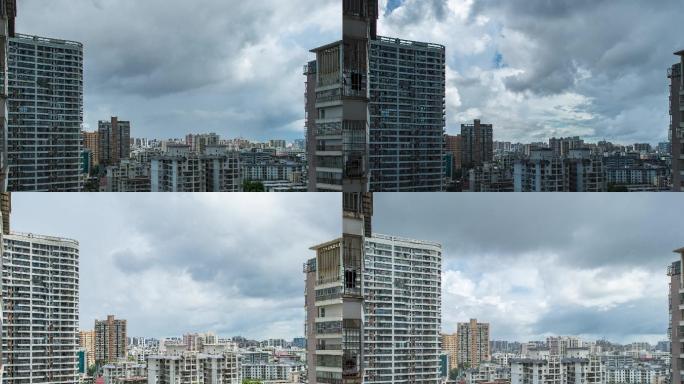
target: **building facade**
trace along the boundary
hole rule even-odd
[[[95,335],[95,360],[98,365],[109,363],[114,363],[120,360],[126,359],[127,355],[127,320],[117,319],[112,315],[108,315],[106,320],[95,320],[95,325],[94,329]]]
[[[458,338],[457,334],[443,334],[441,340],[442,350],[448,357],[448,370],[450,371],[458,368]]]
[[[147,384],[237,384],[241,383],[240,359],[237,353],[230,350],[224,345],[205,345],[201,351],[188,351],[186,345],[171,345],[166,347],[165,353],[158,355],[150,355],[147,360]]]
[[[364,330],[363,344],[365,368],[364,383],[414,383],[441,384],[440,375],[441,285],[442,249],[440,244],[424,241],[374,234],[365,240],[364,270],[363,274]]]
[[[163,155],[153,157],[150,164],[151,192],[236,192],[241,189],[240,162],[239,154],[235,152],[230,152],[224,146],[207,147],[203,153],[194,152],[188,145],[169,145]]]
[[[79,346],[86,351],[86,361],[88,366],[95,364],[95,330],[89,330],[85,331],[79,331]]]
[[[84,150],[86,150],[90,152],[92,159],[92,165],[98,165],[100,162],[100,143],[99,131],[91,132],[83,131],[82,134],[83,146]]]
[[[459,323],[457,326],[457,333],[458,353],[457,358],[459,367],[477,368],[483,362],[490,361],[490,336],[488,323],[478,323],[476,319],[472,319],[466,323]]]
[[[669,135],[670,136],[672,161],[672,182],[674,191],[679,192],[684,190],[684,149],[682,146],[684,143],[684,113],[684,81],[682,81],[682,70],[684,67],[684,50],[674,53],[680,57],[680,62],[674,65],[669,69],[668,74],[670,81],[670,110],[671,123]]]
[[[9,62],[9,115],[8,154],[10,167],[8,191],[81,191],[84,184],[81,169],[81,134],[83,119],[83,48],[82,43],[18,34],[10,39]]]
[[[0,81],[1,85],[0,90],[0,192],[7,191],[8,163],[8,107],[7,100],[9,95],[8,88],[8,67],[9,39],[15,35],[16,0],[0,0]]]
[[[75,240],[29,234],[12,233],[3,237],[4,249],[2,256],[3,335],[2,346],[5,364],[4,383],[10,384],[39,383],[55,383],[72,384],[78,382],[79,317],[79,244]]]
[[[482,124],[480,120],[474,120],[474,124],[463,124],[461,127],[462,153],[462,166],[468,169],[482,165],[486,162],[493,162],[493,150],[494,146],[493,135],[493,126],[490,124]]]
[[[379,36],[370,44],[370,126],[369,131],[370,187],[373,192],[396,191],[425,192],[442,190],[444,179],[443,157],[444,153],[445,107],[445,67],[445,47],[440,45]]]
[[[682,262],[684,259],[684,247],[675,251],[679,256],[679,260],[675,261],[668,269],[668,275],[670,279],[669,286],[669,322],[668,335],[670,340],[671,364],[671,383],[682,383],[682,377],[684,377],[684,358],[681,357],[684,352],[684,328],[681,324],[684,319],[683,313],[684,303],[682,296],[684,292],[684,287],[682,273]]]
[[[98,163],[104,165],[118,165],[121,160],[127,160],[130,158],[131,148],[130,140],[131,136],[131,126],[129,121],[123,121],[118,119],[118,117],[111,117],[110,121],[98,121]]]
[[[316,191],[327,191],[362,192],[368,191],[368,187],[369,85],[369,56],[370,42],[377,37],[377,20],[379,13],[379,5],[377,0],[348,0],[342,2],[343,27],[342,40],[312,50],[316,55],[317,62],[315,88],[316,128]]]

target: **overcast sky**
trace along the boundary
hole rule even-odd
[[[257,194],[82,194],[13,194],[13,230],[74,238],[81,243],[81,327],[92,328],[93,320],[111,314],[128,319],[130,335],[165,337],[209,330],[225,336],[242,335],[255,338],[291,338],[303,334],[303,262],[314,255],[308,247],[340,236],[340,195],[334,194],[261,195]],[[473,317],[492,323],[492,338],[525,341],[551,334],[581,335],[591,339],[604,337],[617,342],[666,340],[667,325],[667,266],[678,257],[671,251],[684,245],[681,227],[681,199],[672,194],[596,195],[521,195],[377,194],[374,221],[375,232],[441,242],[444,248],[443,301],[443,331],[455,332],[456,323]]]
[[[314,255],[308,247],[339,237],[341,230],[341,197],[334,194],[13,194],[12,230],[67,237],[80,240],[80,319],[82,329],[93,329],[94,320],[112,314],[128,320],[128,331],[131,336],[165,337],[180,336],[185,332],[213,331],[224,336],[242,335],[255,338],[290,338],[304,334],[303,262]]]
[[[479,194],[455,197],[448,194],[376,194],[374,231],[443,243],[445,258],[443,280],[443,330],[455,333],[456,323],[472,318],[491,323],[492,339],[526,340],[541,339],[548,334],[581,335],[589,339],[605,338],[618,342],[667,340],[668,314],[666,267],[678,257],[672,251],[684,246],[684,236],[681,225],[682,199],[672,194],[548,195],[505,195]]]
[[[439,43],[447,46],[447,131],[456,134],[461,123],[477,118],[494,123],[496,140],[523,141],[544,140],[551,136],[581,135],[591,140],[606,139],[623,143],[665,141],[669,119],[666,69],[676,60],[672,53],[684,47],[675,27],[680,21],[681,0],[380,0],[383,10],[379,28],[382,35]],[[133,121],[133,137],[179,137],[188,132],[217,131],[225,137],[240,136],[253,139],[303,138],[304,90],[303,64],[312,57],[308,49],[340,38],[340,0],[301,0],[296,3],[279,0],[240,1],[234,0],[21,0],[19,5],[18,32],[77,40],[85,43],[85,120],[87,128],[94,129],[98,120],[114,114]]]

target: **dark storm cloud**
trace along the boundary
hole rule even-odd
[[[684,240],[677,222],[684,205],[676,195],[643,195],[635,197],[626,195],[578,196],[545,196],[541,198],[535,195],[513,196],[494,195],[484,196],[468,195],[456,198],[450,194],[408,196],[404,195],[380,194],[377,198],[376,230],[430,239],[444,243],[447,255],[454,258],[493,255],[499,258],[515,258],[526,253],[550,251],[562,256],[561,263],[580,266],[617,265],[662,266],[675,257],[671,250],[679,247]],[[404,226],[405,220],[413,220],[417,225]]]
[[[326,16],[335,0],[305,1],[307,10],[304,15],[289,3],[275,0],[242,2],[215,0],[190,1],[78,0],[23,0],[19,6],[18,32],[82,41],[85,46],[85,95],[86,123],[93,127],[98,119],[106,119],[108,114],[116,114],[134,121],[134,135],[164,138],[182,135],[187,132],[216,131],[230,137],[242,136],[257,139],[284,137],[290,139],[303,136],[299,120],[303,119],[303,78],[300,67],[309,59],[308,49],[336,37],[335,25],[339,20],[328,20]]]

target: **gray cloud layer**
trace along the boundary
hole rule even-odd
[[[444,280],[444,329],[455,329],[455,323],[473,317],[491,321],[495,337],[517,339],[542,337],[547,334],[578,334],[627,342],[636,338],[653,341],[666,338],[667,324],[667,279],[664,269],[678,257],[671,251],[684,245],[680,223],[682,200],[674,195],[611,195],[541,196],[466,195],[457,197],[447,194],[376,194],[374,231],[441,242],[446,256]]]
[[[623,142],[666,140],[668,119],[665,69],[675,61],[672,52],[683,47],[673,27],[679,23],[680,0],[641,1],[527,0],[403,0],[390,11],[387,0],[380,1],[385,9],[380,26],[382,34],[447,44],[449,58],[448,87],[448,130],[457,132],[460,123],[477,117],[495,123],[499,140],[533,140],[555,135],[583,135],[591,139],[607,139]],[[303,81],[301,66],[311,58],[308,49],[339,38],[339,0],[307,0],[296,4],[277,0],[247,1],[204,0],[193,2],[174,0],[22,0],[18,25],[19,32],[79,40],[86,44],[86,122],[90,127],[114,113],[134,121],[134,136],[177,137],[187,132],[216,131],[226,136],[242,136],[255,139],[303,137]]]
[[[13,194],[13,230],[76,238],[81,244],[81,327],[92,328],[93,320],[112,314],[128,319],[131,335],[171,336],[190,331],[212,330],[226,336],[241,334],[252,337],[293,337],[303,334],[303,284],[302,263],[313,254],[309,246],[340,236],[340,200],[337,194],[261,196],[254,194],[127,195],[123,194],[83,195],[54,194],[44,195]]]
[[[664,340],[667,326],[667,279],[664,268],[676,258],[671,250],[681,247],[681,201],[675,194],[593,195],[508,195],[377,194],[373,230],[382,233],[441,242],[444,246],[443,303],[443,330],[453,332],[457,322],[474,317],[492,323],[492,337],[523,340],[541,338],[549,334],[578,334],[591,338],[606,337],[615,341]],[[313,254],[309,246],[340,236],[340,200],[337,194],[260,195],[254,194],[124,195],[14,194],[13,229],[74,238],[81,242],[81,325],[91,328],[93,319],[112,313],[130,320],[131,334],[155,336],[175,335],[187,331],[212,330],[225,335],[241,334],[253,337],[291,337],[303,334],[303,284],[302,263]]]

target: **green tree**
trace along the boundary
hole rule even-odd
[[[243,184],[243,191],[246,192],[265,192],[265,187],[263,183],[258,181],[244,181]]]

